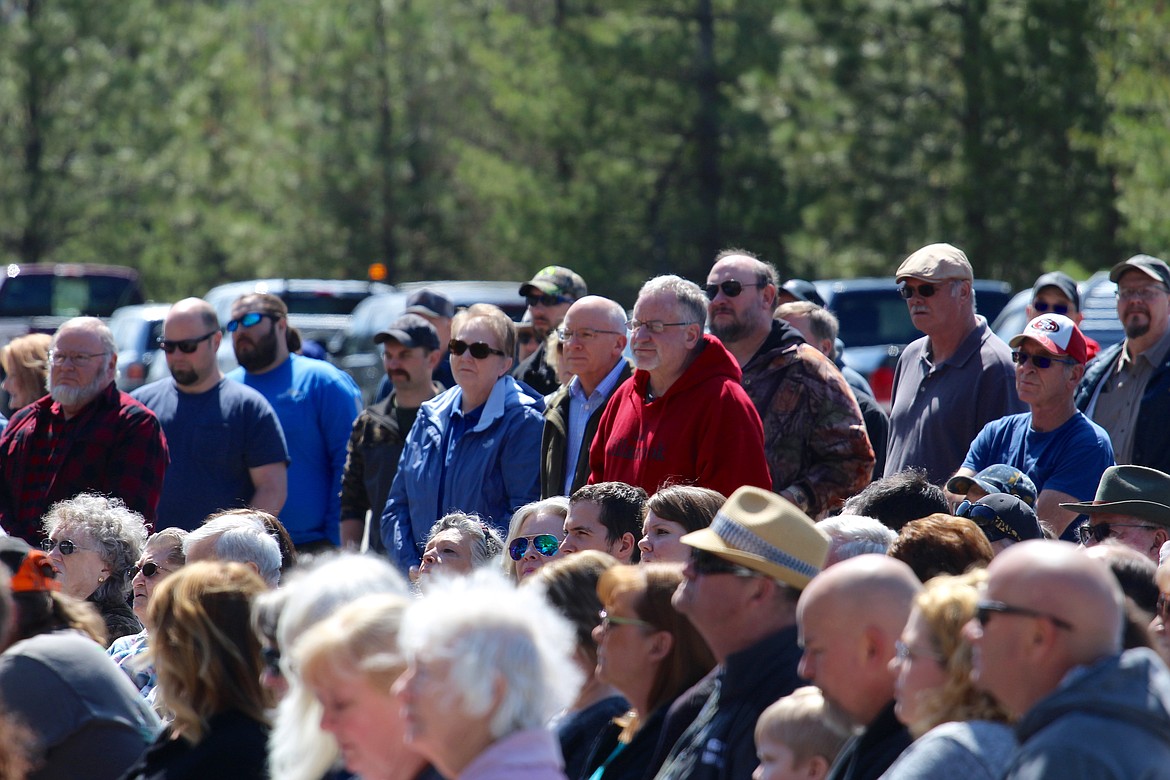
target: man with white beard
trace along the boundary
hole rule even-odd
[[[96,317],[78,317],[65,322],[54,335],[49,349],[49,394],[16,412],[0,439],[0,523],[8,534],[38,545],[45,536],[40,520],[51,504],[89,490],[122,499],[128,507],[142,514],[148,522],[154,522],[164,474],[169,458],[165,437],[158,419],[149,409],[115,387],[117,352],[111,330]]]

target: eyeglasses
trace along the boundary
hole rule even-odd
[[[141,571],[145,579],[151,579],[156,576],[159,572],[167,572],[171,571],[160,566],[156,563],[152,561],[148,561],[140,566],[136,565],[127,570],[127,579],[133,579]]]
[[[1102,522],[1094,525],[1090,524],[1081,525],[1078,529],[1079,541],[1086,546],[1092,541],[1102,542],[1111,536],[1114,528],[1138,528],[1153,529],[1158,527],[1146,524],[1129,524]]]
[[[692,570],[697,576],[727,574],[739,577],[750,577],[763,576],[759,573],[743,566],[734,563],[710,552],[696,548],[692,548],[690,558],[690,565]]]
[[[631,625],[646,628],[654,628],[653,624],[640,619],[609,615],[605,610],[601,610],[598,614],[600,621],[600,625],[603,632],[608,632],[611,626],[616,625],[620,626],[625,625]]]
[[[1031,304],[1034,310],[1041,313],[1046,313],[1050,311],[1055,314],[1066,315],[1070,312],[1071,308],[1068,304],[1059,303],[1051,304],[1040,300],[1036,300]]]
[[[41,539],[40,545],[42,550],[47,553],[51,552],[55,547],[59,548],[62,555],[66,556],[71,555],[78,551],[96,551],[91,548],[86,548],[76,544],[72,541],[67,539],[58,541],[50,538]]]
[[[215,330],[197,338],[181,340],[170,340],[163,338],[157,339],[158,347],[168,354],[172,354],[177,349],[185,354],[191,354],[195,352],[201,342],[210,339],[221,331]]]
[[[65,353],[55,349],[48,350],[48,358],[50,363],[55,366],[62,366],[69,363],[79,368],[87,367],[95,358],[104,357],[109,352],[87,353]]]
[[[908,300],[915,295],[925,298],[933,297],[945,282],[941,284],[925,283],[915,286],[903,281],[898,286],[898,292],[902,298]]]
[[[980,600],[976,606],[975,618],[982,628],[987,624],[993,614],[1000,614],[1021,616],[1049,620],[1056,626],[1065,630],[1073,631],[1074,626],[1068,622],[1052,614],[1027,608],[1009,605],[1004,602]]]
[[[688,326],[697,323],[693,322],[664,322],[659,320],[643,321],[632,319],[626,322],[626,330],[632,333],[636,331],[643,326],[653,334],[660,334],[664,332],[665,328],[669,327]]]
[[[966,500],[964,500],[955,509],[956,516],[972,520],[985,531],[990,530],[984,526],[989,526],[999,533],[1016,541],[1022,541],[1018,532],[1009,524],[1002,519],[991,507]],[[997,539],[989,539],[994,542]]]
[[[941,663],[941,658],[935,653],[928,653],[916,651],[899,639],[895,641],[895,656],[898,661],[905,663],[912,662],[920,658],[928,658]]]
[[[504,356],[505,352],[491,347],[487,344],[482,342],[469,343],[456,339],[451,339],[448,345],[450,351],[457,356],[461,356],[470,351],[471,356],[476,359],[484,359],[493,354],[500,356]]]
[[[1145,301],[1150,301],[1167,294],[1167,289],[1159,285],[1153,285],[1134,288],[1119,288],[1116,292],[1116,297],[1121,300],[1130,300],[1139,299]]]
[[[226,331],[234,333],[241,327],[250,328],[256,325],[266,318],[272,319],[274,321],[280,319],[280,315],[262,312],[250,312],[230,321],[226,325]]]
[[[736,280],[726,280],[717,284],[707,284],[705,287],[705,292],[708,299],[713,300],[721,290],[725,296],[734,298],[740,295],[744,288],[749,287],[762,287],[767,283],[762,280],[756,283],[742,283]]]
[[[270,645],[266,645],[261,650],[261,654],[266,670],[275,676],[283,676],[283,671],[280,665],[281,655],[279,648]]]
[[[571,303],[575,300],[569,296],[561,295],[552,295],[548,294],[536,295],[531,294],[525,296],[526,303],[530,307],[534,307],[539,305],[547,307],[567,303]]]
[[[560,328],[556,331],[558,339],[562,342],[568,342],[575,339],[583,343],[588,343],[592,341],[600,334],[605,334],[622,335],[619,331],[585,328],[570,329]]]
[[[513,561],[519,561],[525,554],[530,542],[534,550],[544,557],[550,557],[555,555],[559,549],[560,541],[551,534],[541,534],[530,537],[518,537],[509,544],[509,555]]]
[[[1076,365],[1076,361],[1066,359],[1062,359],[1038,355],[1033,355],[1017,350],[1011,352],[1012,362],[1023,367],[1030,361],[1037,369],[1046,369],[1055,363],[1070,365]]]

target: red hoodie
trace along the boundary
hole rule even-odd
[[[718,339],[704,334],[704,347],[694,361],[662,397],[645,402],[650,374],[640,369],[617,389],[604,410],[590,450],[591,482],[618,481],[642,487],[651,495],[665,484],[690,484],[715,490],[727,496],[745,484],[771,490],[772,484],[765,455],[762,425],[758,412],[740,384],[742,374],[737,362]]]

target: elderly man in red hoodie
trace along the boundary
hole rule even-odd
[[[641,289],[628,327],[635,374],[618,388],[604,412],[590,451],[591,482],[619,481],[638,486],[652,494],[667,482],[693,484],[729,495],[744,484],[771,490],[772,483],[765,456],[762,425],[758,412],[740,384],[742,374],[738,364],[719,340],[703,333],[708,300],[696,284],[671,274],[652,278]]]

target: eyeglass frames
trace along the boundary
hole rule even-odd
[[[1014,615],[1048,620],[1061,629],[1072,631],[1074,626],[1063,619],[1049,613],[1028,608],[1009,605],[1001,601],[980,600],[976,606],[975,618],[981,627],[986,626],[993,614]]]
[[[1120,287],[1116,292],[1116,297],[1121,300],[1130,300],[1139,299],[1145,301],[1151,301],[1168,293],[1167,288],[1159,285],[1153,285],[1144,287],[1125,289]]]
[[[525,554],[530,543],[539,554],[545,557],[552,557],[558,553],[560,542],[553,534],[541,534],[530,537],[517,537],[509,545],[509,555],[513,561],[519,561]]]
[[[94,359],[102,357],[110,353],[107,352],[89,353],[65,353],[55,349],[48,351],[47,355],[50,363],[55,366],[62,366],[69,362],[76,367],[80,368],[88,366]]]
[[[713,553],[696,548],[692,548],[690,558],[690,567],[697,576],[727,574],[739,577],[750,577],[763,576],[757,572],[743,566],[734,563]]]
[[[54,540],[50,538],[41,539],[40,545],[42,550],[47,553],[51,552],[55,547],[60,549],[61,554],[65,556],[71,555],[79,551],[96,551],[91,548],[86,548],[76,544],[71,540]]]
[[[140,566],[136,565],[127,570],[127,579],[133,579],[141,571],[145,579],[152,579],[160,572],[170,572],[171,570],[163,568],[153,561],[148,561]]]
[[[766,285],[766,281],[762,279],[755,283],[742,283],[733,279],[729,279],[717,284],[710,283],[705,286],[705,292],[708,299],[713,300],[721,290],[725,296],[733,298],[739,296],[746,287],[762,287]]]
[[[185,354],[191,354],[195,352],[201,342],[210,339],[221,331],[215,330],[197,338],[181,340],[169,340],[161,337],[157,341],[158,347],[168,354],[172,354],[177,349]]]
[[[643,321],[632,319],[626,322],[626,330],[632,333],[635,332],[640,328],[644,327],[654,334],[662,334],[667,327],[676,327],[687,326],[698,323],[690,322],[664,322],[659,320]]]
[[[943,285],[955,280],[948,280],[941,283],[923,283],[917,286],[904,282],[899,283],[898,288],[899,295],[904,299],[908,300],[915,295],[925,298],[933,297],[943,286]]]
[[[564,295],[553,295],[547,294],[537,295],[532,294],[524,296],[528,307],[542,306],[549,307],[561,304],[574,302],[575,299]]]
[[[505,352],[494,348],[487,344],[482,342],[469,343],[456,339],[451,339],[448,345],[449,350],[455,355],[461,356],[468,352],[476,359],[484,359],[491,355],[505,356]]]
[[[280,319],[280,315],[262,312],[249,312],[238,318],[232,320],[227,323],[226,328],[228,332],[236,332],[240,327],[249,328],[253,327],[266,318],[272,319],[274,322]]]
[[[1095,524],[1085,524],[1080,526],[1077,531],[1080,542],[1084,545],[1088,545],[1091,541],[1102,542],[1109,538],[1115,528],[1139,528],[1152,529],[1158,527],[1147,524],[1132,524],[1102,522]]]
[[[1013,363],[1023,366],[1030,362],[1038,369],[1046,369],[1055,363],[1069,365],[1077,365],[1076,361],[1066,359],[1062,359],[1038,355],[1032,355],[1015,349],[1011,354]]]
[[[592,341],[600,334],[622,335],[619,331],[588,328],[567,329],[562,327],[556,330],[556,334],[559,340],[566,343],[574,339],[583,343],[588,343]]]
[[[1070,312],[1071,308],[1068,304],[1059,303],[1051,304],[1041,300],[1035,300],[1032,304],[1033,309],[1040,313],[1046,313],[1050,311],[1055,314],[1066,315]]]
[[[616,626],[631,625],[646,628],[654,628],[653,624],[640,619],[609,615],[605,610],[601,610],[598,614],[602,631],[607,632],[611,626],[618,625]]]

